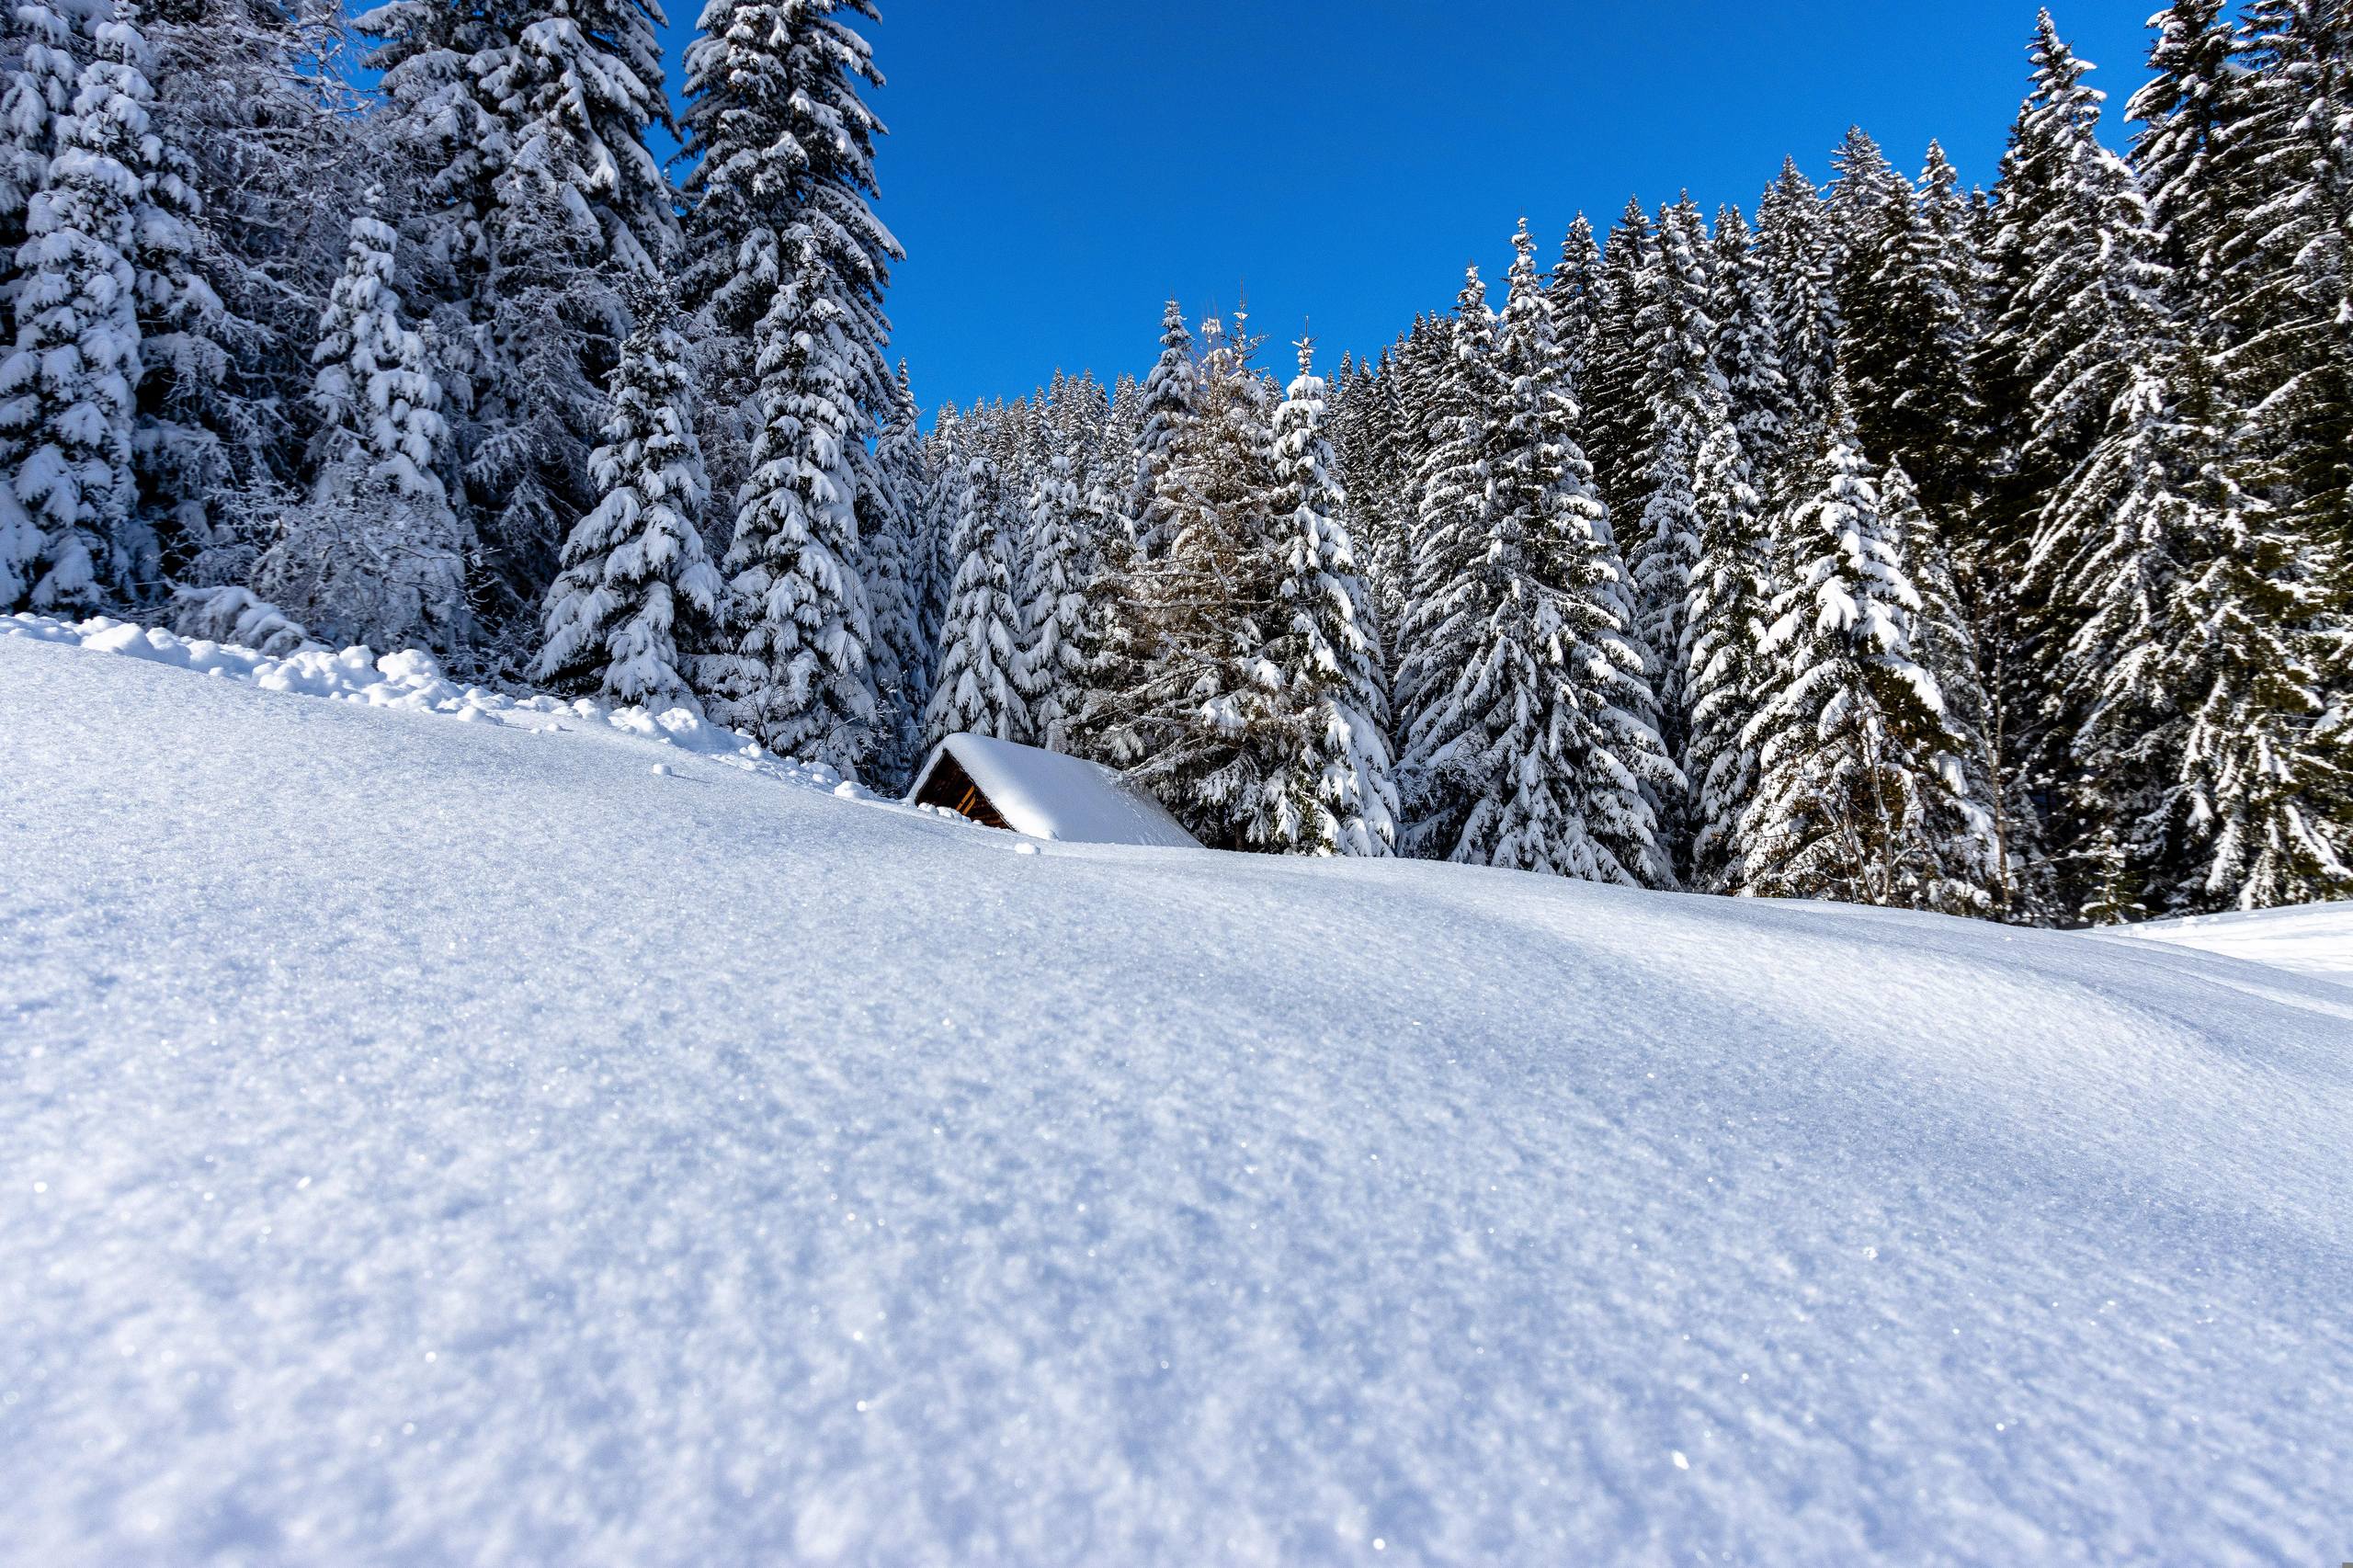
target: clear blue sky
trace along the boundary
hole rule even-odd
[[[1633,193],[1654,207],[1686,187],[1710,211],[1725,199],[1752,205],[1788,153],[1819,181],[1846,127],[1861,123],[1908,173],[1938,137],[1968,179],[1990,184],[2025,82],[2034,0],[1658,0],[1644,4],[1562,0],[1461,6],[1428,0],[881,0],[882,23],[867,28],[890,85],[872,99],[892,131],[881,148],[881,212],[909,251],[889,301],[923,403],[1021,394],[1062,367],[1111,375],[1150,364],[1164,299],[1178,297],[1193,313],[1246,300],[1279,368],[1306,317],[1329,358],[1386,343],[1421,309],[1449,305],[1470,260],[1499,278],[1516,219],[1528,215],[1547,255],[1579,209],[1604,225]],[[2053,15],[2098,71],[2114,116],[2144,75],[2145,20],[2161,0],[2056,0]],[[699,0],[672,0],[671,78]]]

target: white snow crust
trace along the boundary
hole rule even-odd
[[[924,771],[927,777],[942,752],[950,755],[1017,834],[1059,842],[1191,848],[1202,846],[1160,802],[1095,763],[1074,756],[963,733],[943,740]]]
[[[2336,1563],[2353,1551],[2353,991],[2323,978],[2142,944],[1861,910],[1671,897],[1446,865],[1298,861],[1031,841],[827,789],[824,776],[601,717],[431,690],[421,674],[257,663],[35,631],[0,642],[0,1559],[27,1564]]]
[[[2165,921],[2104,930],[2102,935],[2172,944],[2178,947],[2233,957],[2353,985],[2353,903],[2336,903]]]

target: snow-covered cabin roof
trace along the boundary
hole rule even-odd
[[[1199,848],[1202,846],[1155,799],[1107,768],[1080,758],[964,733],[949,737],[932,753],[908,798],[911,802],[940,806],[1027,835],[1063,842]]]

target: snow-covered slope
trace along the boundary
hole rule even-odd
[[[2112,1563],[2337,1562],[2353,1540],[2353,991],[2321,979],[2123,943],[1850,910],[1660,897],[1430,865],[1318,864],[1039,843],[813,787],[806,777],[545,714],[329,701],[77,647],[0,639],[0,1561],[29,1563]]]
[[[2101,933],[2225,955],[2353,984],[2353,903],[2147,923]]]

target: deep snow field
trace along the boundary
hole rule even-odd
[[[458,691],[416,659],[272,662],[132,632],[0,619],[0,1563],[113,1564],[2332,1564],[2353,1556],[2353,990],[2345,909],[2220,924],[2311,949],[2302,974],[2169,942],[2020,931],[1911,915],[1640,894],[1497,872],[1040,844],[867,799],[702,728]]]

